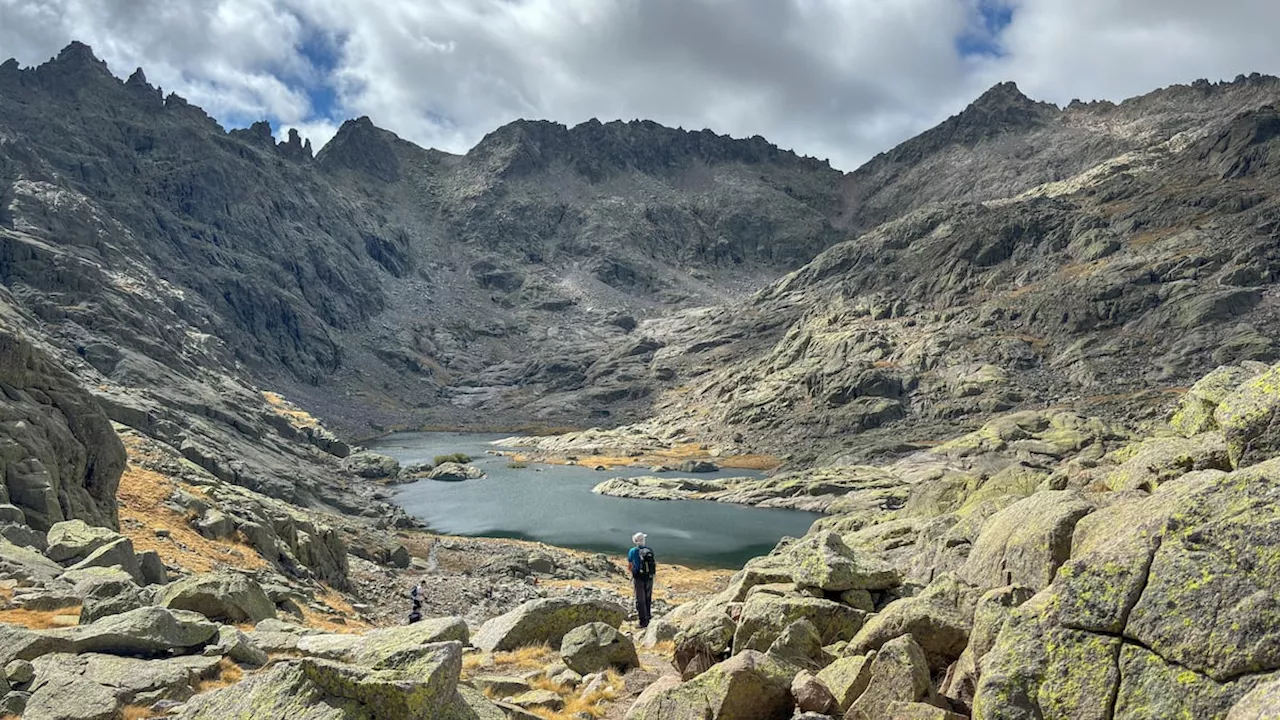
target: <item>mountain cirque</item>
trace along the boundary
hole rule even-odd
[[[295,134],[278,143],[265,123],[227,133],[201,110],[150,85],[140,69],[122,83],[81,43],[36,69],[0,64],[0,648],[6,665],[0,711],[38,718],[175,712],[184,717],[296,715],[307,698],[345,717],[522,717],[580,710],[636,718],[882,718],[1271,717],[1279,691],[1274,544],[1277,438],[1277,205],[1280,80],[1258,75],[1168,88],[1121,103],[1038,104],[1003,83],[955,117],[846,174],[768,144],[641,123],[511,122],[461,156],[416,147],[362,119],[348,122],[317,156]],[[538,460],[783,466],[768,479],[606,481],[600,492],[808,509],[826,514],[803,539],[788,539],[709,593],[706,576],[680,569],[627,677],[577,675],[554,652],[579,617],[609,638],[627,589],[610,559],[511,542],[429,538],[391,504],[386,486],[420,474],[350,443],[391,427],[600,427],[512,441]],[[429,576],[428,615],[460,616],[395,630],[368,629],[400,620],[399,586]],[[486,643],[508,624],[525,634],[509,655],[467,649],[471,623]]]

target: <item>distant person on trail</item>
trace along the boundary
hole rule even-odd
[[[648,628],[651,618],[652,596],[656,566],[654,553],[646,544],[647,536],[643,533],[637,532],[633,537],[633,546],[628,552],[628,562],[633,580],[638,618],[638,628],[643,629]]]
[[[421,580],[413,586],[410,592],[410,596],[412,604],[411,612],[408,620],[409,624],[416,623],[422,619],[421,611],[423,594]]]

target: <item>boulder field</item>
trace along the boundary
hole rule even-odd
[[[1280,457],[1271,447],[1279,438],[1280,386],[1273,381],[1280,368],[1252,364],[1217,369],[1185,393],[1167,423],[1153,424],[1137,435],[1101,422],[1055,412],[1003,416],[972,433],[880,469],[898,479],[904,498],[874,509],[861,502],[820,520],[805,538],[783,541],[771,554],[751,560],[720,594],[679,607],[664,620],[677,628],[674,660],[684,682],[646,692],[627,715],[635,720],[686,718],[782,720],[805,711],[806,717],[881,718],[1227,718],[1238,720],[1276,717],[1277,706],[1268,704],[1280,686],[1280,576],[1274,569],[1280,546]]]

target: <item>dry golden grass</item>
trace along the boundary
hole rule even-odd
[[[372,628],[370,624],[357,619],[355,609],[340,594],[329,587],[325,586],[323,591],[319,594],[317,599],[330,609],[331,613],[327,614],[316,611],[308,607],[303,607],[304,625],[316,629],[328,632],[349,634],[362,632]]]
[[[473,653],[464,655],[462,663],[462,674],[465,676],[471,676],[487,668],[489,657],[483,653]]]
[[[198,694],[230,686],[240,682],[244,679],[243,670],[233,661],[224,657],[218,664],[218,674],[212,678],[200,681],[195,685],[194,690]]]
[[[675,653],[676,646],[674,641],[670,640],[665,640],[657,643],[648,650],[649,654],[666,658],[673,658]]]
[[[564,708],[559,711],[540,710],[536,709],[530,712],[545,720],[577,720],[583,713],[593,718],[603,718],[608,710],[607,704],[617,699],[622,685],[621,677],[615,670],[608,670],[606,674],[606,682],[604,688],[590,693],[583,693],[575,689],[557,685],[548,681],[543,682],[535,681],[532,684],[539,689],[546,689],[561,695],[565,703]]]
[[[540,668],[557,661],[559,657],[559,653],[548,645],[542,645],[523,647],[513,651],[494,653],[494,662],[496,666],[507,669],[520,668],[531,669]]]
[[[0,623],[15,625],[35,630],[51,629],[65,626],[55,622],[55,618],[62,616],[73,616],[78,618],[81,609],[78,605],[69,607],[44,611],[37,611],[18,608],[5,610],[0,610]]]
[[[119,720],[142,720],[157,717],[157,713],[146,706],[132,705],[128,705],[121,709],[118,716]]]
[[[290,424],[297,428],[310,427],[319,427],[319,422],[315,417],[286,400],[282,395],[274,392],[262,391],[263,397],[275,413],[289,420]]]
[[[200,535],[191,527],[187,517],[172,510],[164,504],[176,485],[173,480],[141,465],[150,456],[143,440],[135,435],[127,433],[121,436],[129,455],[129,462],[121,479],[117,495],[122,533],[132,539],[136,552],[155,550],[165,563],[175,565],[194,572],[207,572],[225,566],[252,569],[268,567],[268,562],[249,546],[241,542],[229,540],[211,540]],[[153,532],[158,529],[168,530],[169,538],[159,538]],[[199,495],[199,488],[184,485],[184,490]]]
[[[726,587],[733,573],[731,570],[719,569],[692,568],[678,565],[662,564],[655,582],[654,597],[678,604],[691,597],[699,597],[714,593]],[[544,582],[548,587],[574,589],[588,587],[612,590],[626,596],[632,592],[632,585],[626,575],[601,581],[563,580],[549,580]],[[621,566],[622,560],[616,562]]]
[[[766,471],[778,468],[781,464],[781,460],[775,456],[763,454],[750,453],[723,457],[716,460],[719,465],[725,468],[755,470]]]
[[[760,470],[773,470],[781,465],[781,460],[773,456],[761,454],[747,454],[719,457],[712,457],[706,446],[700,443],[682,443],[666,449],[661,449],[635,456],[603,455],[578,456],[572,460],[574,464],[589,468],[602,467],[607,468],[660,465],[689,460],[707,460],[728,468]],[[541,462],[546,464],[561,465],[568,464],[571,460],[565,457],[549,457],[537,459],[521,454],[517,454],[511,457],[514,462]]]

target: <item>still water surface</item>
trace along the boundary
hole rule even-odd
[[[737,567],[751,557],[768,552],[782,536],[802,536],[818,515],[790,510],[764,509],[703,501],[657,501],[615,498],[591,494],[591,488],[609,477],[649,475],[647,468],[618,468],[601,473],[585,467],[532,465],[524,469],[509,468],[510,458],[485,454],[502,435],[443,433],[396,433],[369,444],[370,449],[392,456],[403,464],[432,461],[433,456],[461,452],[471,455],[474,464],[488,474],[484,479],[460,482],[422,480],[399,488],[394,501],[438,532],[460,535],[515,538],[539,541],[558,546],[617,554],[627,551],[633,532],[646,532],[659,560],[699,566]],[[693,476],[702,479],[760,474],[737,470]]]

